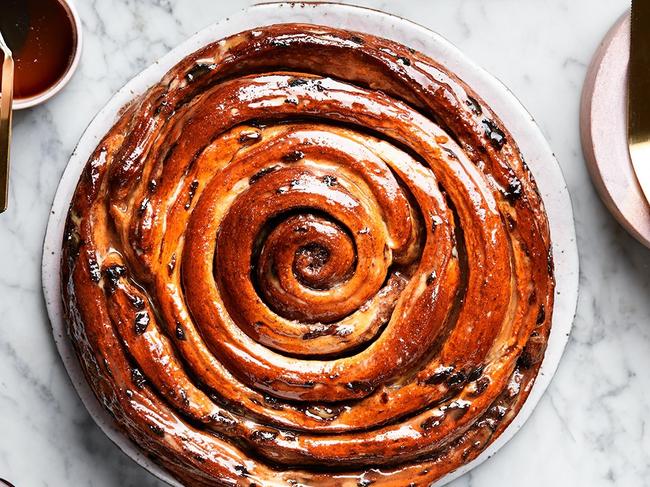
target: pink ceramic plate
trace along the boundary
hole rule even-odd
[[[626,230],[645,246],[650,247],[650,206],[646,200],[638,183],[630,157],[627,142],[627,79],[630,39],[630,17],[627,13],[610,30],[595,55],[587,75],[582,95],[581,116],[581,134],[584,153],[593,182],[603,201],[613,215]]]

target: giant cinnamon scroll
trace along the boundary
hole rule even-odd
[[[536,376],[549,335],[554,285],[548,225],[537,188],[508,130],[477,94],[432,59],[401,45],[372,36],[310,25],[287,24],[252,30],[212,44],[181,61],[155,86],[128,107],[89,160],[72,200],[63,247],[62,287],[70,333],[91,389],[125,432],[147,454],[187,485],[427,485],[477,456],[502,432],[523,405]]]

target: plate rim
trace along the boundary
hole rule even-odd
[[[42,284],[44,297],[55,343],[67,374],[88,413],[103,432],[121,451],[154,476],[174,487],[182,485],[161,467],[146,457],[122,431],[101,405],[88,385],[65,329],[60,289],[60,254],[64,226],[70,202],[80,176],[90,155],[106,132],[114,123],[121,109],[161,78],[165,72],[188,54],[208,43],[241,31],[275,23],[305,22],[296,12],[312,17],[310,23],[366,32],[388,38],[407,45],[414,44],[402,40],[408,36],[423,41],[421,47],[411,46],[429,55],[435,49],[449,56],[442,62],[451,72],[468,71],[461,78],[477,92],[503,120],[510,118],[518,119],[516,126],[506,124],[524,155],[532,152],[543,161],[536,170],[527,163],[539,187],[543,180],[545,188],[539,188],[548,216],[557,277],[555,295],[552,326],[546,353],[530,394],[510,424],[477,458],[453,471],[434,483],[432,487],[439,487],[454,480],[480,465],[508,443],[527,421],[551,382],[565,349],[576,313],[578,294],[579,261],[571,200],[562,170],[541,130],[516,96],[499,80],[481,67],[440,34],[405,18],[372,8],[332,2],[265,2],[246,7],[218,22],[209,25],[194,34],[132,78],[110,98],[94,117],[83,133],[71,155],[58,184],[49,217],[43,245]],[[340,26],[340,16],[345,15],[348,24],[355,20],[366,22],[352,27]],[[371,27],[381,27],[385,30],[392,25],[396,27],[389,35],[375,32]],[[264,17],[286,16],[281,22],[263,22]],[[563,207],[563,213],[548,211],[557,206]],[[567,233],[562,235],[553,234],[559,231]],[[472,77],[476,83],[468,81]]]

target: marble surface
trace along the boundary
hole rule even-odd
[[[591,186],[583,161],[578,133],[578,110],[580,90],[589,59],[607,29],[630,3],[626,0],[443,0],[367,1],[355,2],[404,16],[441,33],[507,84],[535,117],[557,155],[572,194],[581,260],[581,293],[573,333],[557,375],[527,425],[500,453],[477,469],[450,485],[454,487],[487,486],[615,486],[632,487],[650,485],[650,432],[646,427],[650,402],[650,272],[650,253],[625,233],[607,213]],[[157,486],[161,484],[122,454],[93,423],[72,389],[53,344],[40,288],[41,246],[49,210],[59,177],[78,138],[92,117],[123,83],[196,30],[252,2],[198,0],[79,0],[77,4],[84,23],[85,45],[80,70],[64,92],[44,106],[15,115],[11,208],[0,220],[0,475],[18,486]]]

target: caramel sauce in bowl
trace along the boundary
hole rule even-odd
[[[78,64],[81,52],[81,21],[71,0],[4,0],[8,3],[4,6],[0,23],[0,29],[13,54],[15,64],[13,109],[22,109],[37,105],[49,99],[61,90],[71,78]]]

